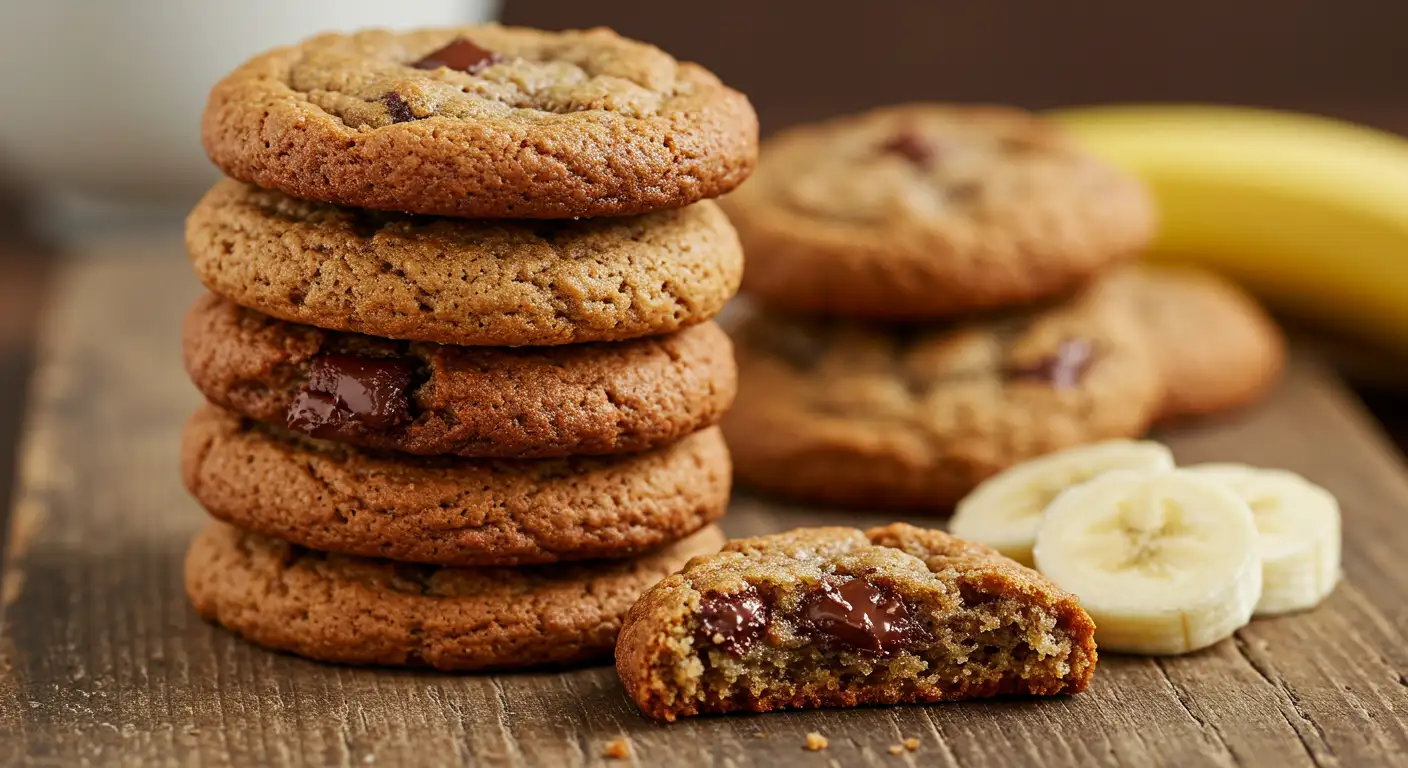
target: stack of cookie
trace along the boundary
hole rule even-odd
[[[604,30],[554,33],[487,26],[399,34],[381,31],[321,37],[253,59],[215,86],[204,117],[203,139],[210,156],[227,174],[188,219],[187,244],[197,274],[210,291],[189,311],[184,336],[187,371],[209,402],[187,425],[181,469],[188,489],[218,522],[197,537],[187,558],[187,589],[198,613],[262,645],[322,660],[466,670],[577,662],[609,655],[622,619],[640,592],[696,554],[718,550],[730,484],[730,460],[716,423],[733,399],[737,379],[728,337],[710,320],[736,292],[742,271],[741,245],[713,198],[742,183],[756,162],[756,118],[746,99],[703,69]]]
[[[1148,242],[1155,226],[1151,202],[1140,184],[1075,147],[1056,127],[1030,114],[1003,108],[907,105],[786,131],[767,141],[751,183],[723,200],[749,256],[743,291],[762,307],[735,330],[741,384],[736,407],[723,422],[741,482],[802,501],[944,512],[983,479],[1025,459],[1077,444],[1142,434],[1156,421],[1232,408],[1257,399],[1279,375],[1284,357],[1280,333],[1257,306],[1235,288],[1209,275],[1126,265]]]

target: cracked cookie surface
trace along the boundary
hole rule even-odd
[[[384,337],[473,346],[553,345],[629,339],[666,333],[703,322],[718,313],[737,290],[744,266],[736,234],[718,206],[708,201],[679,210],[625,218],[556,222],[473,221],[382,213],[303,201],[226,179],[205,195],[186,221],[186,245],[198,277],[212,291],[260,312],[293,322]]]
[[[641,592],[695,555],[717,551],[724,538],[715,526],[637,560],[524,568],[444,568],[322,553],[215,522],[195,537],[185,561],[186,590],[196,612],[259,645],[323,661],[363,665],[430,667],[447,671],[468,671],[582,663],[609,657],[625,614]]]
[[[775,535],[730,541],[720,553],[699,557],[646,592],[628,614],[616,650],[617,671],[627,691],[646,715],[667,721],[696,714],[824,706],[929,702],[1018,694],[1051,695],[1084,691],[1097,661],[1093,623],[1074,597],[1032,571],[990,549],[935,530],[895,524],[866,531],[842,527],[805,528]]]
[[[801,319],[773,314],[752,314],[733,332],[739,368],[739,393],[722,423],[742,483],[792,499],[830,504],[945,512],[981,480],[1022,460],[1081,443],[1143,434],[1160,409],[1164,389],[1154,350],[1123,304],[1107,291],[1091,290],[1061,302],[1001,316],[922,326],[876,326],[857,322]]]
[[[668,444],[716,422],[732,401],[736,387],[736,372],[728,336],[712,321],[667,335],[622,342],[526,348],[462,347],[388,340],[275,320],[210,293],[198,299],[187,315],[183,337],[187,372],[209,401],[265,423],[290,424],[316,373],[327,361],[352,357],[406,362],[411,367],[407,386],[397,393],[407,401],[403,419],[379,428],[362,419],[352,419],[326,436],[354,445],[426,455],[455,454],[470,457],[530,458],[636,452]]]
[[[698,65],[678,62],[658,48],[621,37],[606,29],[555,32],[487,25],[406,32],[368,30],[352,34],[327,34],[253,58],[218,83],[212,91],[202,121],[202,141],[209,156],[229,176],[305,199],[386,210],[476,218],[566,218],[626,215],[682,206],[727,192],[747,178],[757,159],[757,119],[747,99]]]
[[[1073,290],[1111,264],[1137,253],[1153,235],[1153,205],[1139,182],[1078,149],[1053,123],[1014,109],[910,103],[786,130],[766,141],[757,171],[749,183],[722,200],[740,234],[749,262],[742,289],[763,304],[779,310],[846,317],[909,321],[942,318],[1041,299]]]
[[[214,406],[204,406],[183,430],[181,473],[187,489],[211,515],[244,528],[321,550],[444,565],[509,565],[637,556],[699,530],[725,514],[731,481],[729,455],[717,428],[710,428],[653,451],[619,456],[526,460],[470,459],[377,454],[260,425]]]

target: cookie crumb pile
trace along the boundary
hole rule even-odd
[[[1137,180],[1084,152],[1053,123],[1016,109],[911,103],[789,129],[767,140],[754,178],[721,202],[737,227],[749,260],[742,291],[758,306],[734,330],[741,380],[736,408],[723,421],[741,482],[791,500],[944,513],[982,480],[1030,458],[1077,445],[1144,434],[1156,422],[1236,408],[1260,398],[1281,374],[1285,348],[1280,332],[1253,300],[1218,278],[1190,270],[1130,265],[1156,230],[1152,201]]]
[[[573,663],[609,657],[624,615],[641,592],[697,554],[718,551],[731,482],[730,458],[717,424],[734,399],[736,372],[729,338],[712,320],[740,286],[743,254],[736,233],[713,198],[742,183],[756,163],[757,121],[747,100],[706,70],[604,29],[556,32],[486,25],[462,28],[324,35],[252,58],[214,87],[201,125],[205,150],[226,174],[188,216],[186,244],[196,273],[209,291],[188,311],[183,334],[186,370],[207,401],[184,430],[181,469],[187,489],[217,521],[194,539],[186,563],[186,588],[197,612],[260,645],[332,662],[477,670]]]

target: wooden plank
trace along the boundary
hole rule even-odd
[[[462,762],[485,765],[599,765],[604,744],[620,735],[630,739],[633,765],[907,765],[1000,766],[1020,761],[1053,765],[1363,765],[1389,762],[1408,753],[1408,576],[1400,561],[1408,545],[1408,483],[1397,456],[1344,389],[1311,360],[1297,359],[1285,384],[1266,405],[1231,420],[1180,427],[1163,435],[1183,461],[1236,460],[1292,468],[1331,488],[1344,503],[1347,580],[1322,608],[1310,614],[1256,622],[1230,641],[1191,657],[1157,660],[1106,656],[1089,693],[1069,698],[696,719],[668,727],[638,716],[609,668],[496,676],[447,675],[325,666],[258,650],[197,619],[185,605],[180,576],[184,545],[204,517],[176,480],[177,430],[199,399],[181,373],[177,338],[181,313],[199,291],[174,244],[134,249],[146,256],[76,262],[61,275],[43,341],[4,578],[3,628],[0,632],[0,756],[2,764],[343,765]],[[739,496],[726,525],[732,535],[751,534],[811,523],[879,523],[888,516],[806,510]],[[831,746],[819,754],[801,748],[808,731],[825,733]],[[886,750],[908,736],[921,739],[919,751],[893,756]]]

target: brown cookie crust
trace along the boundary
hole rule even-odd
[[[474,218],[565,218],[625,215],[679,207],[729,191],[746,179],[756,162],[758,122],[749,101],[697,64],[677,62],[658,48],[620,37],[608,29],[555,32],[487,25],[402,32],[371,30],[350,34],[327,34],[253,58],[218,83],[212,91],[202,119],[202,141],[209,156],[227,175],[301,198],[377,209]],[[460,37],[502,57],[476,73],[448,68],[419,69],[410,65]]]
[[[597,558],[626,558],[660,547],[698,530],[725,514],[731,481],[729,455],[715,427],[654,451],[613,457],[581,457],[524,461],[379,455],[262,426],[213,406],[205,406],[187,424],[183,434],[181,471],[186,488],[212,516],[257,532],[320,550],[414,562],[462,566],[534,564]]]
[[[186,591],[197,613],[258,645],[322,661],[362,665],[430,667],[446,671],[468,671],[582,663],[610,656],[624,614],[642,591],[695,555],[717,551],[724,536],[713,526],[671,546],[635,560],[532,568],[442,568],[318,552],[215,522],[194,538],[185,563]]]
[[[738,230],[749,260],[742,290],[772,309],[842,317],[916,321],[990,310],[1074,291],[1107,266],[1137,253],[1150,240],[1154,225],[1153,205],[1139,182],[1082,151],[1051,122],[1016,109],[908,103],[783,131],[765,142],[757,172],[748,184],[721,200]]]
[[[426,455],[453,454],[469,457],[531,458],[628,453],[665,445],[716,423],[732,402],[736,389],[736,369],[728,336],[712,321],[664,336],[621,342],[538,348],[461,347],[388,340],[279,321],[209,293],[197,300],[187,315],[183,335],[186,371],[209,401],[262,422],[282,425],[298,393],[307,385],[310,362],[322,354],[391,357],[414,362],[413,387],[409,394],[411,421],[380,430],[361,424],[343,431],[337,439],[354,445]]]
[[[764,314],[748,317],[734,333],[740,377],[735,407],[722,420],[741,483],[792,499],[825,504],[943,513],[982,480],[1020,461],[1077,444],[1143,434],[1162,406],[1163,382],[1149,341],[1118,300],[1092,290],[1062,302],[1008,315],[941,325],[883,327],[854,322],[804,320]],[[1055,362],[1081,341],[1087,354],[1058,384]]]
[[[469,221],[390,214],[312,203],[224,179],[208,192],[186,220],[186,244],[198,277],[208,288],[240,304],[284,320],[383,337],[473,346],[551,345],[620,340],[667,333],[702,322],[717,314],[737,290],[744,264],[737,237],[720,208],[708,201],[683,209],[627,218],[555,222]]]
[[[644,594],[628,615],[616,648],[617,671],[626,690],[648,716],[667,721],[696,714],[808,707],[945,701],[1013,694],[1051,695],[1084,691],[1097,661],[1093,623],[1075,598],[1035,572],[985,547],[943,533],[899,523],[866,531],[848,528],[805,528],[779,534],[729,542],[719,554],[698,557]],[[889,613],[913,622],[920,632],[902,646],[881,652],[836,645],[826,633],[806,624],[807,603],[825,588],[856,580],[869,582],[900,601],[905,611]],[[745,649],[733,638],[700,632],[703,604],[743,596],[757,601],[766,620]]]

